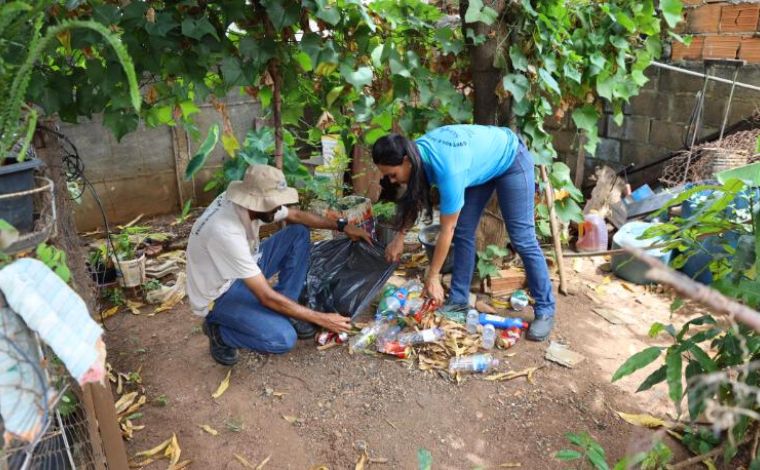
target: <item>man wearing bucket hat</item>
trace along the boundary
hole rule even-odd
[[[226,192],[217,197],[193,225],[187,248],[187,292],[194,313],[205,318],[202,331],[209,337],[211,356],[220,364],[231,365],[237,362],[239,347],[267,353],[285,353],[293,348],[297,337],[306,338],[313,336],[317,325],[335,332],[344,332],[350,330],[350,320],[337,313],[319,313],[296,303],[304,284],[309,264],[310,242],[308,227],[343,231],[350,239],[371,242],[369,234],[361,228],[347,224],[345,218],[334,221],[287,206],[298,202],[297,190],[288,187],[281,170],[267,165],[253,165],[248,168],[242,181],[231,182]],[[290,224],[262,242],[258,239],[261,225],[285,220]],[[278,273],[278,283],[272,288],[267,280]]]

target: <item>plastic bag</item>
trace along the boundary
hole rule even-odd
[[[366,309],[396,269],[397,263],[390,264],[385,261],[384,248],[377,244],[372,246],[364,242],[353,242],[347,238],[319,242],[312,247],[308,274],[302,300],[311,309],[322,312],[337,312],[345,316],[355,317]]]

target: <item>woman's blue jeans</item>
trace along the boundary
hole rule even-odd
[[[555,300],[546,262],[536,237],[534,219],[534,201],[535,191],[533,158],[525,146],[521,143],[514,161],[510,168],[503,174],[483,184],[466,188],[464,206],[460,212],[453,239],[454,247],[453,260],[454,264],[449,302],[453,304],[467,304],[476,260],[475,234],[484,209],[495,189],[512,245],[522,259],[525,268],[529,289],[535,301],[534,310],[536,318],[554,316]]]
[[[265,307],[241,279],[237,279],[228,291],[215,300],[213,309],[206,318],[207,323],[218,324],[222,339],[226,345],[236,348],[242,348],[267,353],[280,354],[290,351],[296,344],[297,334],[288,317]],[[278,272],[278,283],[274,289],[292,300],[297,302],[304,285],[309,265],[310,255],[310,240],[308,228],[302,225],[288,225],[261,243],[260,248],[262,255],[258,263],[264,276],[268,279]]]

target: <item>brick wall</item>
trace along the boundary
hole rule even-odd
[[[621,126],[614,124],[609,109],[599,124],[600,144],[594,156],[586,156],[586,177],[593,173],[594,165],[605,164],[620,167],[633,163],[641,167],[685,146],[686,129],[704,79],[651,66],[647,73],[650,81],[624,109],[625,119]],[[760,2],[745,3],[721,1],[685,0],[685,21],[680,27],[680,33],[693,35],[690,47],[673,43],[670,64],[705,74],[705,59],[743,59],[748,63],[741,68],[737,81],[760,87]],[[726,84],[710,81],[706,89],[703,128],[700,137],[707,137],[719,131],[731,86]],[[560,123],[548,123],[560,156],[573,168],[577,157],[577,136],[567,117]],[[728,117],[728,126],[745,118],[760,108],[760,92],[740,88],[736,88]],[[656,181],[662,167],[656,166],[631,178],[633,184]],[[712,66],[709,74],[732,80],[734,67]]]

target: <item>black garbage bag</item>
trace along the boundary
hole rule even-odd
[[[322,312],[335,312],[354,318],[365,310],[396,269],[397,263],[390,264],[385,261],[383,245],[376,244],[372,246],[365,242],[352,242],[348,237],[319,242],[312,247],[308,274],[302,300],[311,309]]]

